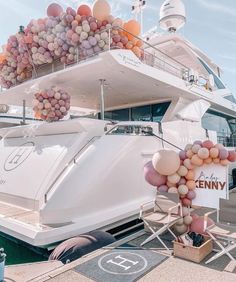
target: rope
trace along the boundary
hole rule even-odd
[[[157,135],[153,133],[148,133],[149,135],[157,138],[163,142],[164,142],[181,151],[182,151],[184,150],[179,147],[168,141],[161,137],[160,137]]]

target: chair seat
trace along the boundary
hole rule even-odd
[[[215,224],[207,228],[208,231],[214,235],[220,236],[233,239],[234,240],[236,240],[236,228],[235,224],[234,226],[222,223],[215,223]]]
[[[169,217],[168,218],[168,214],[160,213],[157,212],[144,216],[144,219],[149,222],[153,222],[161,224],[165,225],[163,224],[173,223],[179,219],[181,218],[177,215],[172,215]]]

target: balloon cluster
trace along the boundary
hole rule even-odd
[[[70,108],[70,96],[63,90],[59,88],[54,86],[49,89],[46,89],[35,94],[35,98],[33,101],[33,108],[35,115],[35,117],[50,122],[59,120],[66,116]]]
[[[96,0],[92,8],[86,5],[80,5],[76,11],[69,6],[65,12],[59,4],[52,3],[47,9],[47,18],[35,20],[31,20],[27,27],[23,29],[16,35],[10,36],[6,46],[5,51],[0,57],[0,82],[3,87],[8,88],[29,78],[32,76],[32,69],[46,63],[51,63],[56,59],[60,59],[62,63],[69,64],[87,57],[102,51],[110,50],[108,48],[119,48],[132,50],[139,58],[143,56],[142,45],[142,41],[137,39],[140,34],[140,26],[137,21],[131,20],[125,23],[119,18],[114,18],[111,14],[111,8],[107,0]]]
[[[232,162],[236,161],[236,151],[227,151],[222,144],[218,144],[214,145],[209,139],[205,141],[196,141],[192,144],[188,144],[183,151],[177,152],[169,150],[161,150],[154,154],[153,159],[144,166],[144,175],[147,182],[151,185],[157,187],[158,192],[178,193],[183,206],[183,220],[176,224],[176,228],[179,233],[185,232],[193,220],[192,216],[189,213],[189,208],[192,204],[192,200],[196,197],[195,173],[194,169],[203,165],[212,163],[226,166]]]

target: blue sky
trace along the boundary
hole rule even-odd
[[[204,52],[216,63],[224,70],[223,80],[236,96],[236,6],[236,0],[182,0],[185,4],[187,12],[187,25],[179,32],[183,35],[195,45],[199,47]],[[33,18],[45,17],[47,5],[53,2],[57,2],[63,6],[71,6],[75,8],[82,3],[93,3],[93,0],[82,1],[74,0],[58,0],[54,1],[48,0],[0,0],[0,46],[5,44],[9,35],[16,33],[19,25],[25,25]],[[144,32],[158,24],[159,16],[159,9],[164,0],[147,0],[147,8],[144,13]],[[132,17],[130,6],[134,0],[110,0],[113,10],[113,15],[128,19]]]

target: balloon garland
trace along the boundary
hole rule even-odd
[[[59,88],[54,86],[49,89],[46,89],[39,92],[35,94],[35,98],[33,101],[33,108],[35,115],[35,117],[50,122],[59,120],[66,116],[70,108],[70,96],[63,90]]]
[[[138,22],[134,20],[129,21],[125,23],[119,18],[114,18],[111,14],[111,8],[107,0],[96,0],[92,8],[87,5],[80,5],[76,11],[69,6],[65,12],[59,4],[54,3],[48,6],[46,18],[31,21],[25,29],[22,28],[21,32],[15,35],[10,36],[4,51],[0,56],[0,85],[5,88],[9,88],[32,77],[33,65],[37,67],[43,64],[51,63],[56,59],[60,59],[62,63],[70,64],[78,58],[83,59],[99,52],[109,50],[109,48],[119,48],[132,50],[140,59],[143,54],[142,48],[143,42],[133,36],[140,36],[140,26]],[[111,34],[110,38],[108,29],[110,29]],[[127,31],[122,31],[119,27]]]
[[[148,162],[144,167],[144,176],[146,181],[151,185],[157,187],[158,192],[178,193],[183,206],[183,220],[180,220],[175,226],[175,228],[178,233],[185,233],[189,227],[192,232],[203,233],[203,224],[204,218],[189,214],[189,208],[192,204],[192,200],[196,197],[196,193],[195,175],[194,169],[205,164],[218,164],[224,166],[236,161],[236,151],[229,151],[221,144],[216,144],[214,145],[212,141],[208,140],[205,141],[196,141],[192,144],[188,144],[183,151],[177,152],[169,150],[161,150],[154,154],[152,161]],[[210,218],[208,224],[212,224]]]

